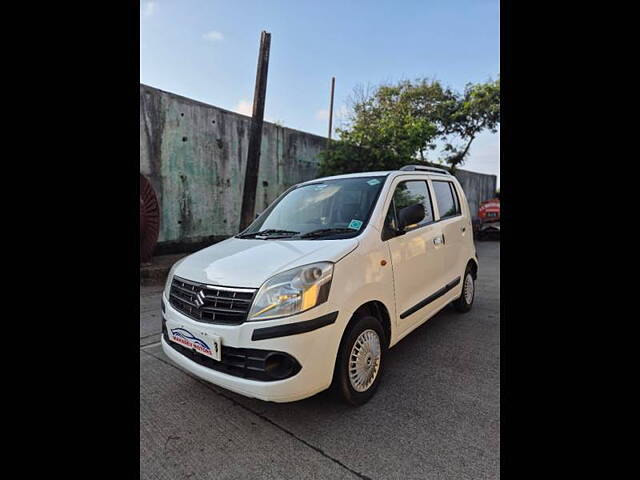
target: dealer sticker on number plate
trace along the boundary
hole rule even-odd
[[[202,332],[201,334],[197,335],[184,327],[168,328],[170,340],[185,347],[192,349],[201,354],[214,359],[214,360],[221,361],[221,339],[220,337]]]

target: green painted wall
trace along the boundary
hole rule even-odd
[[[140,84],[140,171],[149,178],[159,198],[162,214],[159,238],[159,250],[182,250],[185,244],[199,244],[217,240],[238,233],[247,151],[251,118]],[[260,166],[256,199],[256,211],[260,212],[289,186],[316,177],[318,153],[327,145],[325,138],[264,122]]]

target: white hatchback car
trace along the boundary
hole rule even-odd
[[[181,367],[207,381],[243,395],[269,401],[286,402],[309,397],[333,385],[346,401],[357,406],[371,398],[379,384],[387,350],[451,302],[461,313],[469,310],[473,302],[478,266],[467,199],[458,181],[445,170],[411,165],[397,171],[360,173],[321,178],[296,185],[281,194],[244,232],[188,256],[175,264],[169,273],[162,301],[163,321],[162,346],[166,355]]]

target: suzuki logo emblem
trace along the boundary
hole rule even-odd
[[[205,301],[205,295],[203,290],[200,290],[197,294],[195,299],[195,303],[198,308],[202,307],[204,305]]]

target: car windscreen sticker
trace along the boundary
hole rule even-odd
[[[367,184],[374,186],[380,183],[380,180],[376,179],[372,179],[368,181],[367,180]]]
[[[356,230],[359,230],[361,227],[363,223],[362,221],[354,219],[352,219],[348,226],[348,228]]]

